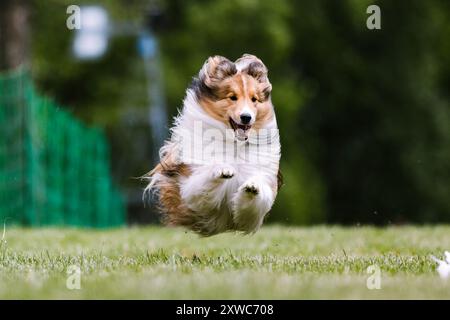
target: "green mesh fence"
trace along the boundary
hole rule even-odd
[[[93,227],[109,227],[123,225],[125,221],[124,199],[116,187],[112,184],[109,163],[109,147],[104,135],[98,128],[89,128],[52,101],[38,95],[34,89],[28,73],[22,70],[15,73],[0,75],[0,221],[28,226],[65,225]]]

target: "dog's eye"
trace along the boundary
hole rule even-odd
[[[251,101],[254,102],[258,101],[257,100],[257,98],[256,97],[252,97]]]
[[[237,101],[237,96],[233,95],[233,96],[228,97],[233,101]]]

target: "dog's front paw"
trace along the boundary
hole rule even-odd
[[[235,173],[233,168],[229,166],[227,166],[216,170],[214,173],[214,178],[219,179],[229,179],[233,177]]]
[[[260,192],[260,188],[258,184],[254,181],[248,181],[242,185],[241,190],[246,193],[250,195],[255,196],[259,194]]]

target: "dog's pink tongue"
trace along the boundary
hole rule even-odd
[[[247,140],[247,136],[246,131],[240,128],[239,127],[236,131],[236,136],[238,140],[243,141]]]

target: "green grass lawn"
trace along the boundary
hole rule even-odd
[[[0,249],[0,299],[20,298],[67,299],[79,298],[88,299],[117,298],[136,299],[173,299],[230,299],[252,298],[259,299],[320,299],[391,298],[450,299],[450,281],[441,280],[436,271],[436,263],[429,258],[431,254],[442,257],[444,250],[450,250],[450,227],[392,227],[383,229],[367,227],[350,228],[328,227],[296,228],[292,227],[270,226],[251,236],[228,234],[207,238],[201,238],[184,230],[156,227],[120,229],[103,231],[68,229],[33,229],[9,228]],[[72,265],[80,266],[81,272],[81,290],[70,290],[66,288],[67,268]],[[381,290],[369,290],[365,284],[369,275],[366,268],[371,265],[378,265],[381,271]]]

